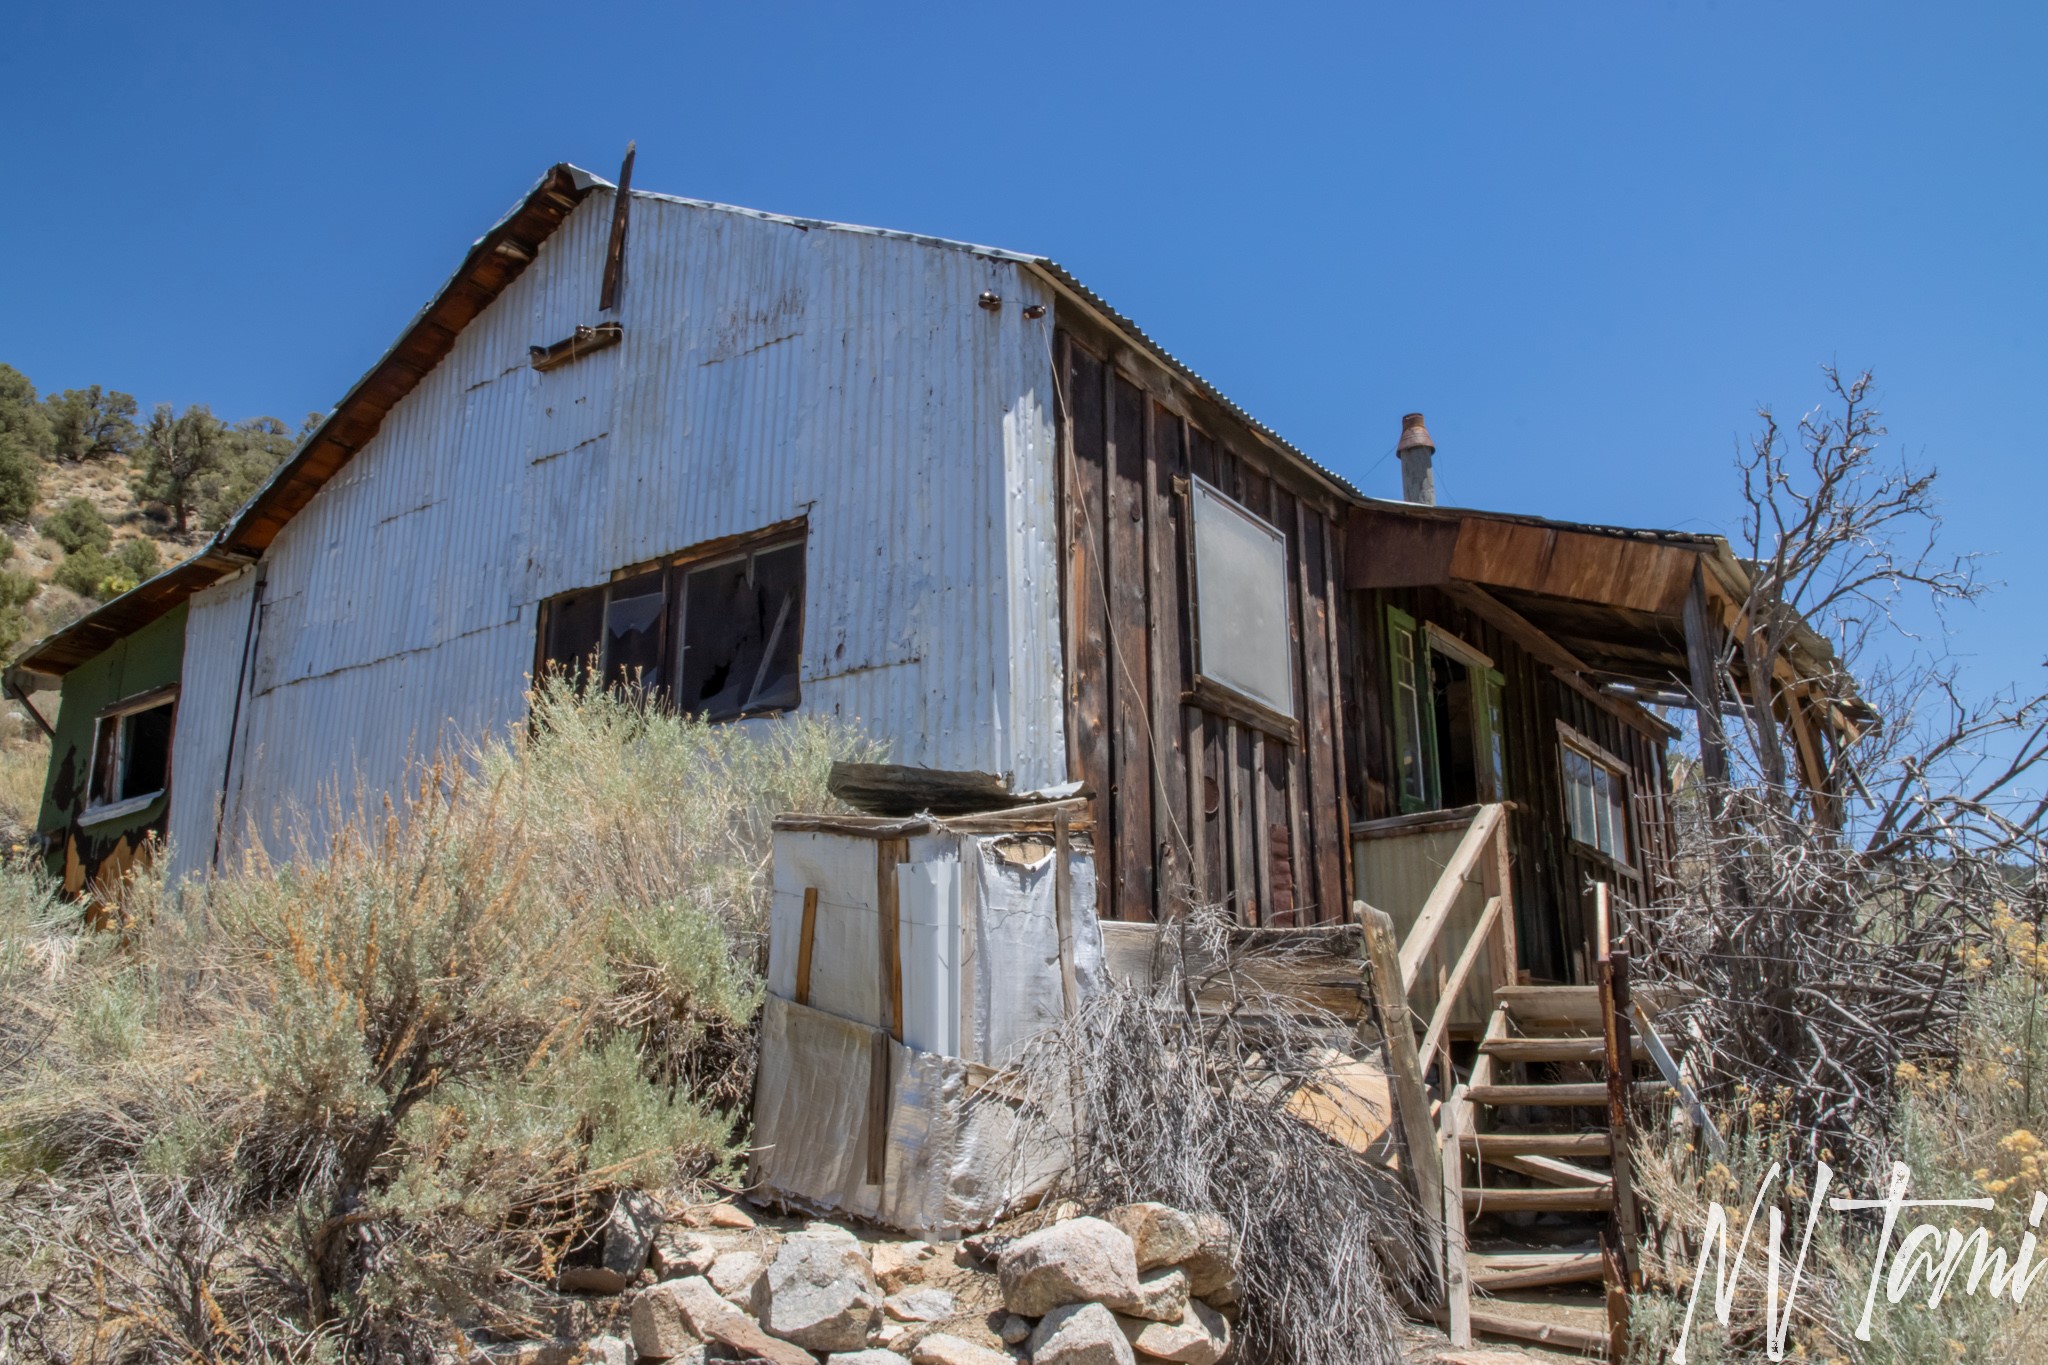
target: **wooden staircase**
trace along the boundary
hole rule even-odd
[[[1603,955],[1600,986],[1505,986],[1496,989],[1494,1007],[1465,1076],[1440,1058],[1440,1084],[1448,1077],[1452,1091],[1440,1110],[1440,1158],[1444,1192],[1446,1323],[1455,1342],[1468,1341],[1474,1329],[1622,1359],[1626,1345],[1630,1255],[1639,1229],[1628,1167],[1628,1114],[1630,1102],[1662,1093],[1665,1083],[1638,1077],[1649,1056],[1630,1030],[1625,960],[1618,976],[1612,955]],[[1594,1284],[1604,1330],[1567,1326],[1485,1301],[1494,1295]],[[1528,1246],[1531,1221],[1540,1221],[1548,1246]]]
[[[1612,947],[1605,887],[1596,892],[1597,981],[1589,985],[1526,985],[1517,980],[1505,830],[1500,807],[1483,807],[1399,948],[1389,917],[1361,904],[1375,1012],[1380,1017],[1405,1153],[1402,1166],[1424,1209],[1438,1215],[1442,1308],[1426,1310],[1447,1328],[1454,1346],[1468,1345],[1475,1331],[1621,1360],[1627,1346],[1627,1292],[1640,1283],[1633,1260],[1640,1229],[1628,1163],[1630,1105],[1669,1093],[1677,1070],[1648,1026],[1651,1013],[1631,998],[1626,950]],[[1482,962],[1492,1003],[1478,1038],[1454,1046],[1449,1020]],[[1475,875],[1483,882],[1484,910],[1464,944],[1438,946],[1451,904]],[[1435,1005],[1417,1043],[1408,999],[1427,961],[1456,949],[1456,966],[1439,970]],[[1597,1286],[1576,1312],[1525,1309],[1494,1296],[1575,1286]]]

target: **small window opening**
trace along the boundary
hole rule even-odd
[[[175,715],[175,696],[156,695],[147,701],[123,703],[103,714],[96,723],[92,767],[88,792],[88,810],[147,804],[168,789]]]
[[[667,565],[618,579],[602,587],[563,594],[543,604],[539,633],[540,663],[581,678],[594,660],[607,685],[640,688],[677,708],[715,721],[790,710],[799,706],[805,544],[802,540],[779,540],[759,547],[691,560],[688,551]]]

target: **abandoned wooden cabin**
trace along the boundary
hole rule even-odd
[[[1421,418],[1402,428],[1408,499],[1370,499],[1245,414],[1051,260],[631,191],[558,165],[470,250],[455,275],[250,503],[196,555],[24,651],[5,674],[11,694],[62,690],[41,830],[53,863],[75,893],[125,866],[151,835],[168,842],[176,876],[228,867],[251,838],[279,851],[323,817],[323,792],[392,790],[438,743],[516,720],[535,667],[589,656],[714,719],[815,711],[856,720],[905,765],[989,773],[1017,792],[1080,781],[1092,797],[1106,918],[1152,921],[1190,898],[1229,906],[1242,923],[1278,926],[1345,920],[1354,899],[1412,914],[1476,808],[1506,806],[1520,968],[1539,980],[1587,981],[1590,887],[1604,882],[1625,902],[1652,894],[1667,848],[1669,706],[1686,705],[1746,580],[1720,538],[1586,526],[1435,505]],[[1832,726],[1800,712],[1801,753],[1822,766]]]
[[[840,716],[887,743],[894,763],[987,777],[1014,794],[1079,784],[1087,796],[1102,920],[1152,924],[1197,901],[1264,928],[1352,923],[1369,906],[1390,919],[1404,1001],[1427,1025],[1410,1063],[1459,1040],[1483,1050],[1514,990],[1595,983],[1606,947],[1594,907],[1655,896],[1670,855],[1671,709],[1708,696],[1706,763],[1714,765],[1725,638],[1749,584],[1721,538],[1586,525],[1435,505],[1431,439],[1417,414],[1402,426],[1403,498],[1370,498],[1245,413],[1050,259],[630,190],[561,164],[472,246],[449,281],[250,502],[199,553],[25,650],[4,675],[11,696],[61,691],[40,830],[52,869],[87,895],[160,846],[174,881],[235,867],[245,849],[319,838],[337,795],[391,792],[440,745],[519,720],[536,669],[588,659],[710,719],[752,723],[794,712]],[[1782,720],[1817,793],[1846,723],[1820,689],[1826,647],[1809,635],[1787,657]]]

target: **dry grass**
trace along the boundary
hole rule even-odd
[[[1246,955],[1233,950],[1217,916],[1199,912],[1163,929],[1151,985],[1114,984],[1028,1048],[1020,1080],[1027,1118],[1041,1142],[1072,1157],[1057,1193],[1098,1211],[1128,1202],[1154,1200],[1187,1210],[1220,1214],[1236,1229],[1243,1300],[1237,1359],[1255,1365],[1314,1360],[1329,1365],[1390,1365],[1400,1359],[1399,1314],[1381,1272],[1381,1251],[1413,1243],[1411,1202],[1395,1177],[1295,1119],[1288,1104],[1302,1087],[1327,1078],[1331,1048],[1349,1046],[1352,1029],[1341,1021],[1260,991],[1242,971]],[[1235,1006],[1221,1015],[1196,1013],[1194,990],[1231,992]]]
[[[0,1344],[111,1361],[328,1354],[371,1360],[424,1360],[462,1333],[539,1331],[555,1270],[619,1187],[678,1189],[725,1174],[745,1146],[739,1116],[750,1089],[769,818],[777,809],[821,806],[830,760],[870,752],[843,729],[804,719],[756,729],[703,726],[609,696],[539,696],[532,733],[496,739],[421,777],[411,799],[361,819],[316,858],[263,862],[174,896],[147,879],[129,885],[117,933],[87,934],[32,872],[0,878],[0,1174],[11,1209],[0,1252]]]

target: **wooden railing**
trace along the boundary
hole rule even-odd
[[[1506,806],[1494,803],[1478,808],[1404,939],[1397,944],[1395,926],[1389,914],[1359,901],[1354,910],[1365,929],[1369,987],[1385,1041],[1410,1178],[1433,1235],[1439,1264],[1463,1265],[1463,1257],[1444,1258],[1444,1238],[1463,1235],[1462,1213],[1447,1216],[1446,1174],[1455,1187],[1457,1133],[1470,1122],[1462,1094],[1453,1094],[1448,1034],[1462,994],[1484,965],[1484,981],[1491,987],[1515,984],[1517,956]],[[1451,966],[1439,971],[1433,1007],[1417,1044],[1411,998],[1429,963],[1437,958],[1455,909],[1476,872],[1484,905]],[[1449,1102],[1434,1110],[1421,1080],[1431,1057],[1441,1057],[1439,1072]]]

